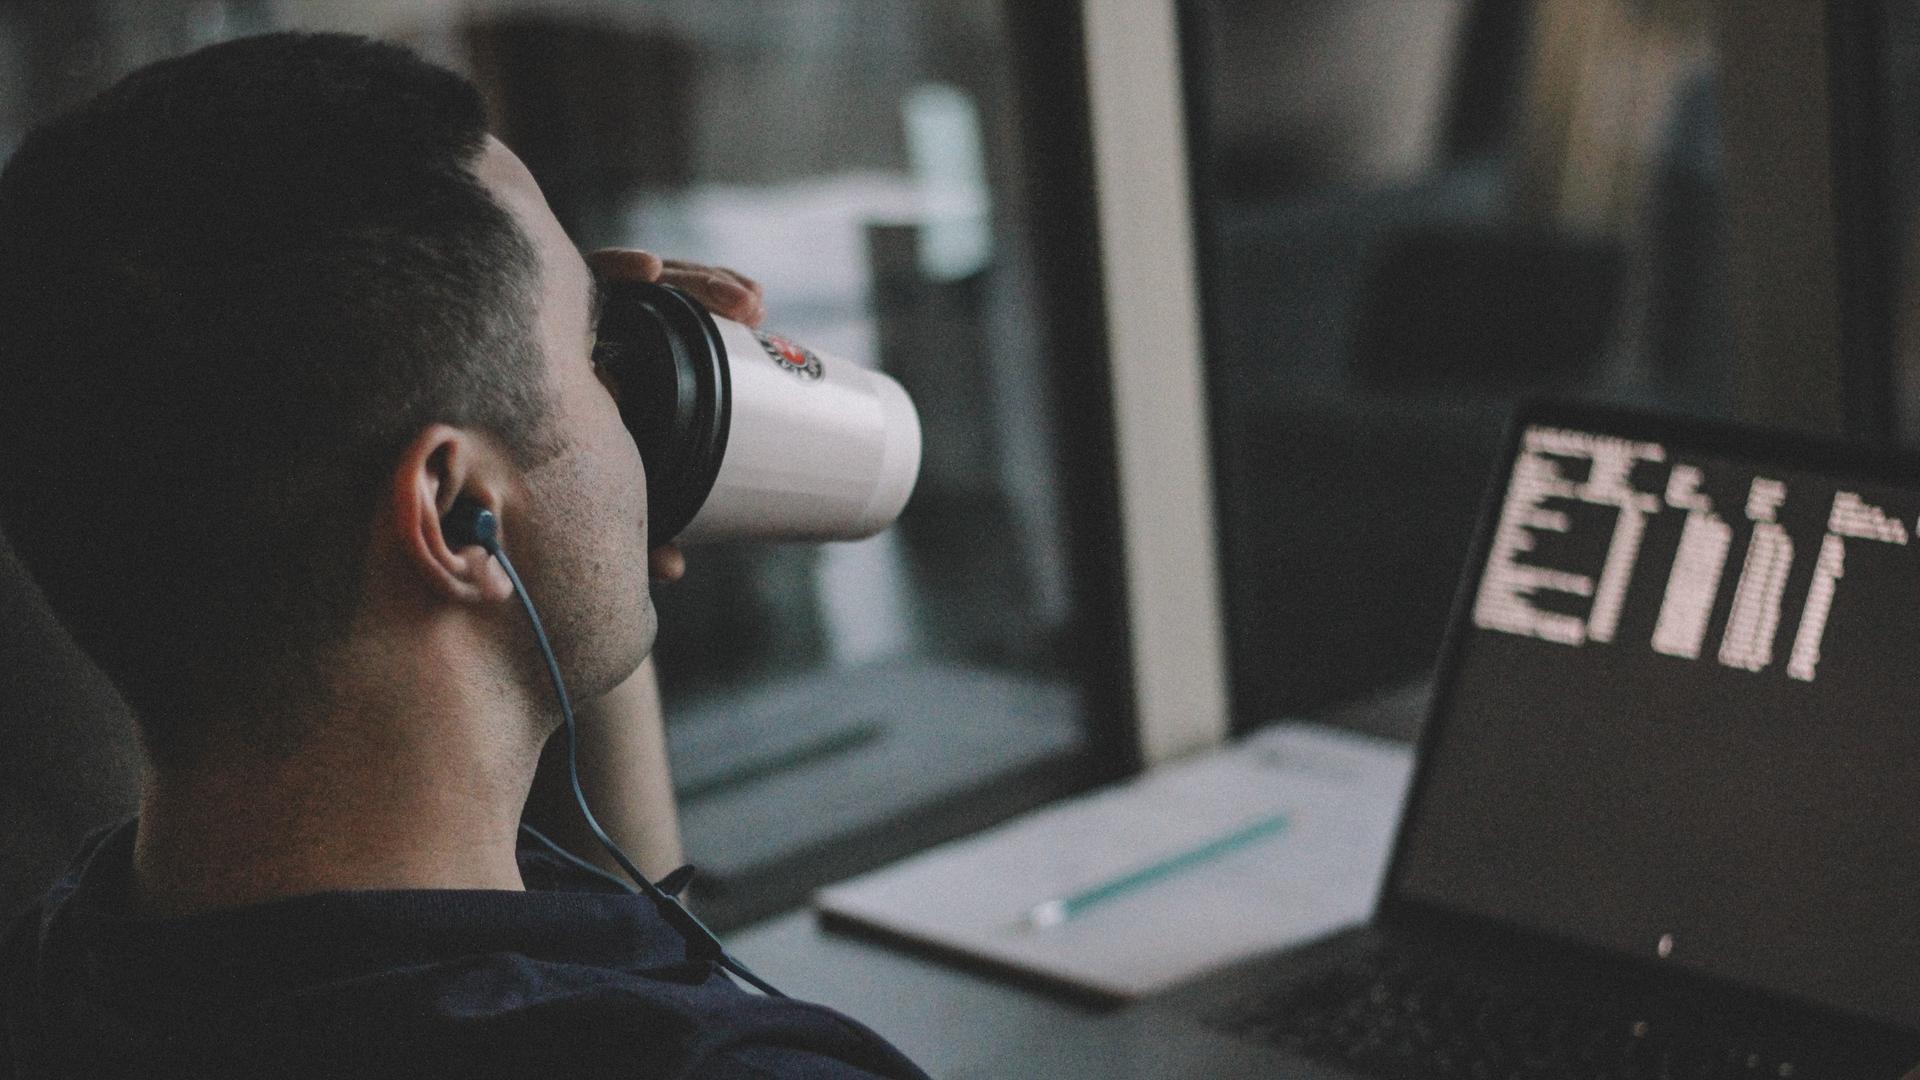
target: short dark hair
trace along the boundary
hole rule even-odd
[[[30,134],[0,174],[0,521],[55,611],[133,705],[150,755],[159,763],[191,759],[205,735],[194,714],[241,716],[246,698],[299,685],[352,619],[381,482],[409,440],[435,420],[496,434],[525,465],[558,452],[533,323],[540,261],[528,238],[470,170],[486,145],[486,107],[472,84],[398,46],[345,35],[280,33],[219,44],[136,71],[86,105]]]

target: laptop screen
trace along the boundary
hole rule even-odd
[[[1920,535],[1920,480],[1884,469],[1731,451],[1727,439],[1647,429],[1631,439],[1576,425],[1524,425],[1442,688],[1418,790],[1396,863],[1392,894],[1665,963],[1920,1030]]]

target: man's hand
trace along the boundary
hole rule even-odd
[[[605,280],[659,282],[685,290],[715,315],[751,326],[758,326],[765,317],[763,291],[757,282],[735,271],[675,260],[665,260],[645,250],[609,248],[595,251],[585,256],[592,271]],[[650,552],[650,575],[656,583],[670,583],[684,576],[686,565],[684,555],[675,545],[665,544]]]

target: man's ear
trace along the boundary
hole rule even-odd
[[[389,508],[402,562],[425,587],[455,601],[488,603],[512,598],[512,582],[485,547],[449,537],[443,520],[459,501],[491,511],[501,520],[510,472],[495,441],[471,431],[444,424],[432,424],[421,431],[401,453],[389,480]]]

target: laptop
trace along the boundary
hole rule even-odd
[[[1214,974],[1110,1018],[1094,1039],[1061,1043],[1008,1067],[1033,1076],[1522,1077],[1710,1077],[1895,1080],[1920,1062],[1920,465],[1865,450],[1707,424],[1583,407],[1531,404],[1516,415],[1454,613],[1389,871],[1368,925]],[[1418,528],[1419,506],[1409,506],[1397,528]]]

